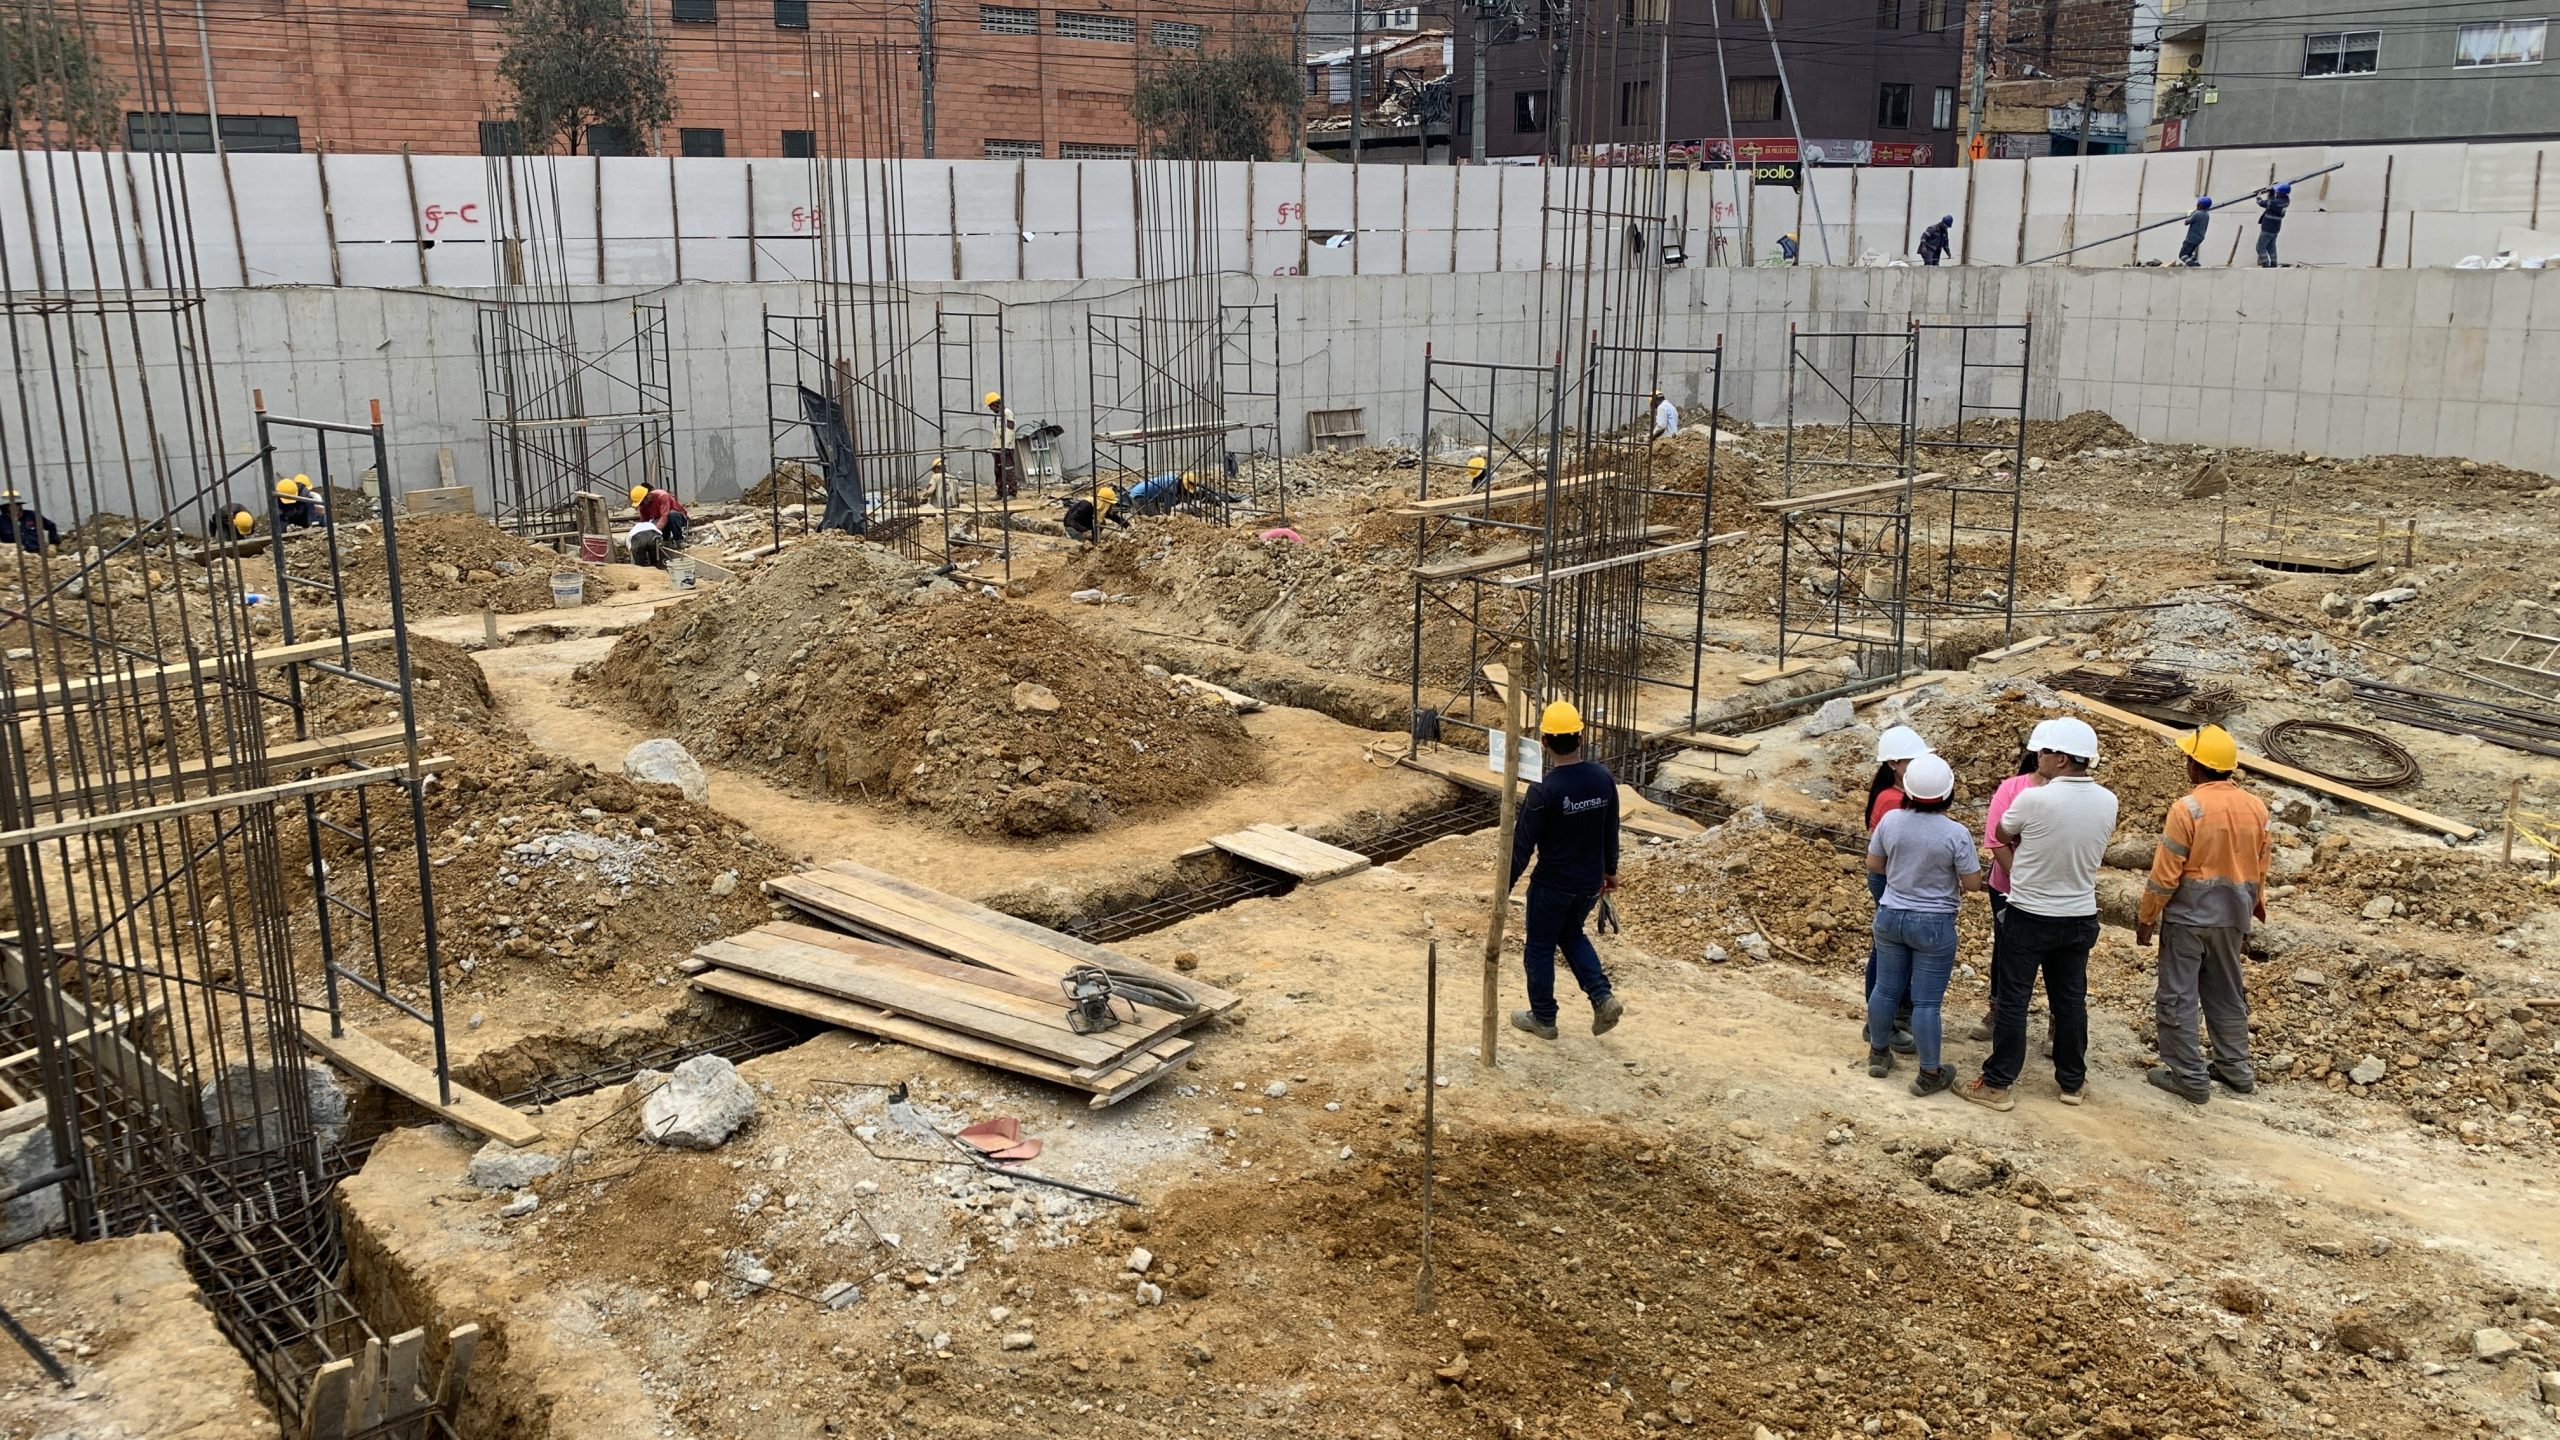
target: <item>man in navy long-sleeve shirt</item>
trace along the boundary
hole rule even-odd
[[[2209,230],[2212,207],[2211,196],[2200,196],[2189,217],[2176,264],[2193,269],[2199,262],[2199,252]]]
[[[1531,1009],[1513,1012],[1513,1026],[1546,1039],[1557,1037],[1553,963],[1559,948],[1594,1009],[1592,1033],[1606,1033],[1624,1013],[1583,925],[1603,894],[1615,888],[1620,850],[1617,784],[1605,767],[1582,756],[1583,722],[1574,705],[1560,700],[1546,706],[1539,728],[1544,757],[1543,779],[1529,788],[1518,812],[1510,868],[1511,884],[1529,871],[1524,937],[1524,965]]]
[[[2277,184],[2269,195],[2260,197],[2257,202],[2262,211],[2256,250],[2259,265],[2263,268],[2278,267],[2277,239],[2290,206],[2290,184]]]

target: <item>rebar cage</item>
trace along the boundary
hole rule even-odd
[[[628,308],[628,334],[580,338],[577,301],[526,297],[481,306],[476,337],[484,393],[486,440],[495,521],[503,528],[537,542],[557,543],[580,535],[576,497],[585,492],[604,496],[608,508],[620,506],[631,487],[677,491],[672,390],[666,306],[631,302],[590,302],[601,321],[615,305]]]
[[[1089,421],[1092,455],[1086,493],[1111,485],[1132,513],[1186,513],[1224,524],[1277,523],[1286,516],[1286,476],[1280,441],[1281,389],[1278,352],[1278,303],[1203,302],[1188,282],[1140,287],[1136,313],[1087,315]]]

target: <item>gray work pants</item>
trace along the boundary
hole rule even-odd
[[[2214,1065],[2228,1078],[2243,1085],[2254,1082],[2249,1061],[2248,1007],[2243,977],[2245,929],[2238,927],[2198,927],[2163,921],[2159,931],[2159,969],[2155,1004],[2160,1060],[2183,1086],[2199,1092],[2209,1087],[2208,1071],[2199,1041],[2199,1012],[2212,1040]]]

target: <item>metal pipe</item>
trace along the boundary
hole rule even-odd
[[[2061,258],[2079,251],[2127,239],[2150,230],[2186,222],[2192,212],[2187,212],[2137,227],[2133,230],[2077,245],[2021,263],[2031,265]],[[2345,168],[2343,161],[2306,174],[2289,181],[2274,182],[2243,194],[2231,203],[2261,195],[2272,189],[2275,183],[2296,184]]]

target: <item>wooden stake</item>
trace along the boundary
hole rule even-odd
[[[1423,1173],[1421,1195],[1421,1255],[1416,1292],[1416,1314],[1433,1315],[1436,1303],[1434,1267],[1431,1246],[1435,1157],[1436,1033],[1437,939],[1428,943],[1426,958],[1426,1018],[1425,1032]]]
[[[2502,846],[2502,864],[2512,864],[2517,812],[2520,802],[2521,778],[2511,778],[2510,792],[2504,818],[2504,836]]]
[[[1511,880],[1510,866],[1517,814],[1519,770],[1519,744],[1523,726],[1525,681],[1520,679],[1525,647],[1516,640],[1509,645],[1507,673],[1515,678],[1505,688],[1502,738],[1503,778],[1491,912],[1483,954],[1480,1062],[1487,1067],[1498,1067],[1499,975]]]

